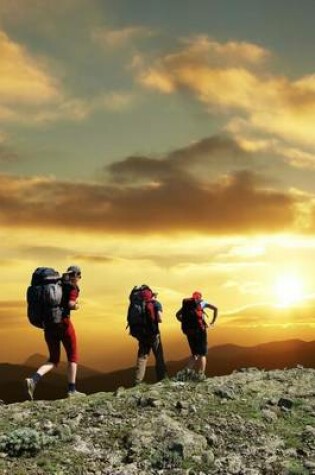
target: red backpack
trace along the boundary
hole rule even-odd
[[[186,298],[182,300],[181,317],[181,326],[183,333],[188,334],[196,331],[199,329],[204,329],[204,326],[202,318],[202,308],[199,302],[198,302],[193,298]]]
[[[127,315],[127,329],[129,326],[129,331],[132,336],[138,339],[144,337],[152,336],[158,333],[158,326],[152,299],[152,290],[146,285],[133,287],[129,297],[130,302]]]

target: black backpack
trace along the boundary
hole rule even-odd
[[[32,325],[38,328],[44,328],[45,325],[61,323],[63,310],[61,305],[63,292],[62,285],[62,277],[57,271],[51,268],[39,267],[32,274],[31,284],[27,290],[27,315],[29,320]]]
[[[152,290],[146,285],[144,284],[140,286],[135,286],[132,290],[129,296],[129,301],[130,301],[127,314],[127,328],[129,328],[129,334],[138,339],[144,337],[151,336],[158,333],[158,326],[156,321],[152,319],[152,317],[148,308],[148,303],[150,302],[145,302],[141,295],[144,290]]]
[[[181,326],[183,333],[187,334],[200,329],[198,321],[198,316],[197,312],[199,308],[199,305],[194,298],[186,298],[182,300],[181,317]]]

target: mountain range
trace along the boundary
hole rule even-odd
[[[267,370],[274,369],[292,368],[298,365],[315,369],[315,341],[307,342],[299,340],[289,340],[280,342],[271,342],[252,347],[243,347],[231,344],[214,347],[209,350],[207,373],[208,377],[225,375],[242,368],[254,367]],[[11,403],[25,400],[24,379],[34,372],[47,359],[43,356],[35,353],[21,365],[5,363],[0,364],[0,398],[6,403]],[[119,386],[130,387],[133,382],[134,368],[127,368],[107,373],[101,372],[80,364],[78,374],[78,389],[89,394],[100,392],[115,391]],[[66,372],[67,364],[62,362],[59,367],[45,376],[36,389],[36,399],[52,400],[65,397],[66,389]],[[167,364],[168,373],[170,377],[174,376],[177,372],[185,366],[186,360],[170,361]],[[151,383],[155,381],[155,374],[154,367],[148,366],[145,381]]]

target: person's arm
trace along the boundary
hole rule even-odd
[[[158,323],[162,323],[162,311],[158,310],[157,313],[157,317]]]
[[[176,316],[177,320],[182,321],[182,308],[181,308],[176,312]]]
[[[156,316],[158,323],[162,323],[162,320],[163,310],[162,306],[160,302],[156,301],[155,304]]]
[[[213,318],[211,322],[210,321],[210,325],[213,325],[215,322],[217,318],[218,310],[219,309],[215,306],[211,304],[207,303],[206,304],[204,307],[204,308],[208,308],[212,310],[213,312]]]
[[[69,295],[69,299],[68,306],[70,310],[78,310],[79,308],[79,304],[78,306],[77,300],[79,293],[77,289],[76,288],[72,288]]]

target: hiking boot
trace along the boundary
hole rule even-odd
[[[207,378],[205,374],[206,373],[200,372],[199,372],[194,375],[194,380],[198,382],[201,382],[206,380]]]
[[[72,391],[68,391],[67,396],[68,394],[68,398],[81,397],[86,396],[86,393],[80,392],[76,390]]]
[[[30,400],[33,400],[34,398],[34,394],[36,386],[36,384],[32,378],[26,378],[25,381],[25,385],[27,394]]]
[[[185,382],[194,379],[195,373],[196,372],[192,369],[188,368],[184,368],[177,373],[175,377],[175,380]]]

